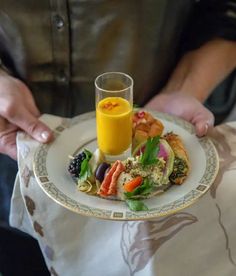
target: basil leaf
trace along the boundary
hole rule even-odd
[[[85,149],[84,148],[84,152],[86,156],[85,160],[86,158],[89,162],[90,158],[91,160],[92,154],[89,150]]]
[[[145,151],[144,152],[141,156],[141,157],[140,161],[143,166],[154,164],[158,162],[157,156],[160,148],[159,144],[160,142],[160,136],[156,136],[152,138],[148,138],[147,142],[146,143]]]
[[[130,199],[126,200],[126,202],[130,210],[135,211],[148,211],[148,207],[141,201],[139,200],[135,200]]]
[[[93,154],[89,151],[85,149],[84,152],[86,156],[84,160],[83,160],[81,164],[79,177],[78,182],[79,183],[83,182],[89,178],[92,174],[91,168],[90,167],[89,160],[91,159],[92,155]]]
[[[79,184],[86,181],[89,176],[88,177],[88,172],[86,171],[81,175],[80,173],[80,177],[78,179],[77,183]]]

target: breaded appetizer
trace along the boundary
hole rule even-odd
[[[145,141],[150,137],[161,136],[163,132],[164,126],[161,121],[153,117],[149,112],[145,111],[138,111],[133,114],[132,132],[133,134],[132,144],[132,148],[133,150],[141,143]]]

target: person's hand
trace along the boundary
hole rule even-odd
[[[8,155],[14,159],[16,159],[17,155],[16,150],[16,134],[19,129],[23,130],[35,139],[40,142],[45,143],[49,142],[53,137],[52,131],[44,124],[38,119],[40,113],[37,108],[31,93],[25,84],[21,81],[8,75],[1,75],[0,78],[0,152],[4,154]]]
[[[154,110],[167,113],[181,117],[186,120],[192,123],[195,127],[196,133],[199,137],[205,135],[207,132],[208,128],[214,126],[214,115],[208,109],[204,107],[202,103],[192,96],[187,95],[180,92],[175,92],[171,93],[162,93],[156,96],[147,103],[145,107]]]

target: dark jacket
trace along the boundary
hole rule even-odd
[[[162,88],[180,57],[185,51],[198,47],[206,41],[217,36],[224,37],[228,39],[236,39],[235,8],[235,1],[203,0],[204,1],[182,0],[175,1],[169,0],[132,0],[128,1],[124,0],[42,0],[38,1],[26,0],[17,1],[13,0],[0,0],[0,55],[3,65],[9,69],[11,73],[25,81],[31,89],[41,111],[66,116],[71,116],[94,109],[94,77],[106,71],[121,71],[130,74],[134,79],[134,99],[135,103],[142,105]]]

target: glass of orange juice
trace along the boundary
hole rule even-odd
[[[111,162],[118,159],[122,160],[131,155],[132,127],[133,90],[133,80],[129,75],[119,72],[108,72],[98,76],[95,80],[96,96],[96,115],[97,135],[98,147],[105,156],[107,161]]]

